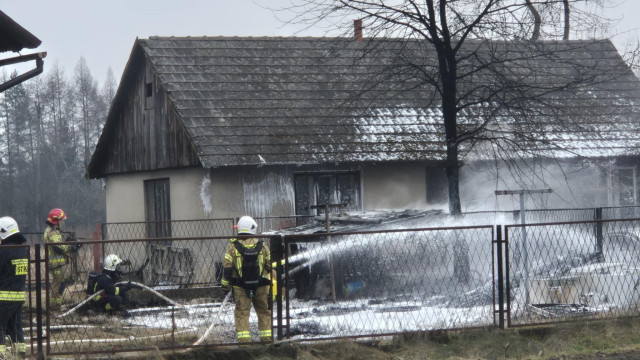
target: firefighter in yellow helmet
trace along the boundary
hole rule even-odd
[[[53,246],[48,246],[49,251],[48,256],[49,273],[51,274],[52,281],[49,289],[50,301],[50,305],[54,307],[59,307],[62,303],[63,296],[67,281],[70,275],[70,270],[68,265],[70,256],[70,249],[69,245],[64,245],[61,229],[62,222],[67,218],[66,215],[62,209],[57,208],[51,210],[46,221],[47,227],[44,233],[44,242],[57,244]]]
[[[227,247],[223,264],[223,273],[221,284],[226,289],[233,289],[235,304],[234,318],[238,342],[251,342],[249,322],[250,311],[252,303],[258,317],[259,338],[261,342],[267,343],[272,341],[272,318],[269,303],[269,297],[271,265],[269,248],[261,239],[249,237],[232,239]],[[244,216],[239,219],[237,226],[238,235],[255,235],[257,231],[257,223],[249,216]]]

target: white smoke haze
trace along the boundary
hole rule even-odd
[[[608,174],[604,168],[591,163],[569,162],[557,162],[548,160],[541,164],[537,162],[527,164],[521,163],[507,164],[501,161],[497,166],[493,164],[489,165],[480,163],[471,164],[461,168],[461,176],[460,189],[463,212],[482,211],[503,211],[518,210],[520,206],[519,195],[505,196],[495,196],[495,190],[534,190],[551,189],[553,193],[524,195],[525,209],[576,208],[585,208],[603,206],[607,206],[607,195],[606,178]]]

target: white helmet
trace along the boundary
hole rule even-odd
[[[17,223],[13,218],[6,216],[0,218],[0,238],[3,240],[10,236],[14,234],[19,233],[19,229]]]
[[[116,255],[115,254],[111,254],[107,256],[106,256],[103,263],[103,268],[106,270],[114,271],[116,270],[118,265],[124,261]]]
[[[249,216],[242,216],[239,220],[237,224],[237,228],[238,234],[256,234],[257,228],[257,224],[253,218]]]

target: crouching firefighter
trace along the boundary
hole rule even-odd
[[[234,318],[238,342],[251,342],[249,320],[252,303],[258,317],[258,324],[260,341],[266,343],[272,341],[272,320],[269,297],[271,268],[270,253],[268,246],[261,239],[244,237],[246,238],[232,239],[227,247],[223,264],[223,273],[221,284],[227,290],[233,289],[233,294],[235,301],[235,307]],[[239,219],[237,226],[238,235],[255,235],[257,230],[257,223],[249,216],[244,216]]]
[[[111,311],[119,309],[124,304],[128,303],[128,292],[132,287],[130,283],[117,285],[115,284],[120,280],[121,272],[118,266],[124,261],[116,255],[112,254],[105,257],[101,274],[92,271],[89,275],[87,290],[87,294],[101,293],[92,299],[92,307],[104,311]]]
[[[7,348],[5,344],[5,336],[8,335],[16,348],[16,352],[24,358],[26,354],[26,348],[22,326],[22,306],[25,301],[25,286],[29,266],[28,249],[24,247],[7,247],[13,245],[20,245],[25,243],[26,239],[19,230],[18,225],[12,217],[0,217],[0,238],[2,239],[0,251],[0,358],[4,359],[7,354]]]

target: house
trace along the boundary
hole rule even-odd
[[[87,177],[105,179],[108,223],[227,218],[248,214],[258,217],[314,214],[313,205],[341,203],[353,210],[424,208],[442,207],[447,198],[443,172],[445,150],[437,90],[422,83],[417,72],[395,71],[408,53],[400,50],[400,40],[355,40],[339,38],[155,37],[136,40],[87,172]],[[497,50],[515,55],[502,63],[502,74],[532,81],[546,100],[530,104],[524,89],[511,108],[496,109],[479,101],[461,112],[460,127],[481,124],[489,110],[504,120],[486,128],[487,138],[511,131],[516,136],[490,145],[461,146],[461,193],[464,209],[477,209],[498,203],[494,190],[554,185],[554,194],[542,200],[547,206],[573,204],[579,206],[638,204],[640,140],[637,105],[640,84],[609,40],[541,42],[527,54],[517,43],[468,41],[478,51],[476,59]],[[491,90],[497,74],[469,73],[460,87]],[[495,167],[494,152],[513,159]],[[525,163],[533,155],[546,159],[546,163]],[[537,119],[537,126],[519,120],[520,116]],[[513,175],[528,172],[525,183]],[[423,59],[425,67],[432,66],[436,59]],[[601,159],[597,165],[583,161]],[[559,176],[549,174],[557,166]],[[587,188],[595,184],[605,185],[597,189]],[[559,85],[551,91],[550,83]]]

